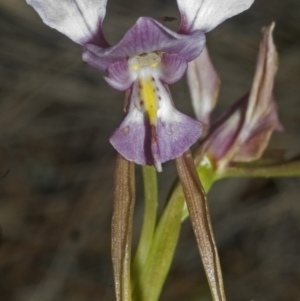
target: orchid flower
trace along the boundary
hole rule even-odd
[[[209,133],[200,148],[202,154],[205,153],[207,158],[211,161],[217,173],[221,173],[232,164],[236,162],[250,162],[259,159],[262,155],[267,146],[271,136],[274,130],[283,130],[279,121],[273,94],[274,79],[277,71],[278,60],[276,48],[273,42],[272,34],[275,24],[273,23],[262,30],[263,34],[258,55],[256,69],[251,90],[243,97],[238,101],[213,124]],[[216,103],[216,97],[219,87],[219,78],[210,61],[207,53],[203,52],[189,67],[188,74],[188,80],[196,114],[199,119],[208,121],[211,112]],[[196,75],[201,71],[209,75],[210,80],[210,84],[207,84],[205,79]],[[196,86],[204,86],[202,93],[197,92]]]
[[[172,31],[165,27],[157,21],[148,17],[140,17],[134,26],[128,31],[117,45],[111,47],[103,36],[102,27],[106,11],[107,0],[26,0],[38,13],[46,24],[64,34],[77,43],[83,46],[83,60],[93,67],[108,73],[105,79],[113,88],[122,91],[129,90],[130,100],[127,115],[122,123],[110,138],[110,142],[119,153],[128,160],[140,164],[154,165],[160,172],[162,163],[180,156],[202,135],[202,126],[200,122],[185,115],[176,110],[169,92],[168,85],[175,83],[183,76],[187,68],[187,63],[199,56],[205,43],[205,33],[211,30],[226,19],[247,9],[255,0],[177,0],[181,16],[181,23],[178,33]]]

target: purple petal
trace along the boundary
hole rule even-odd
[[[268,114],[262,117],[251,130],[246,137],[247,139],[241,143],[240,147],[231,161],[238,162],[250,162],[259,159],[262,155],[268,145],[269,141],[274,130],[278,130],[279,122],[277,113],[277,109],[274,101],[272,101],[269,110]]]
[[[198,58],[188,64],[187,78],[193,106],[195,114],[198,120],[205,124],[209,125],[210,121],[210,115],[216,104],[219,91],[220,83],[220,79],[213,66],[209,56],[206,46]]]
[[[127,60],[122,60],[111,65],[108,69],[109,76],[104,78],[108,83],[110,85],[114,88],[121,91],[125,91],[130,88],[134,80],[134,77],[133,79],[129,70],[128,64]]]
[[[161,81],[166,84],[172,84],[176,82],[182,78],[187,69],[187,64],[185,60],[181,57],[175,54],[167,54],[167,53],[163,55],[162,60],[162,73],[160,76]]]
[[[167,161],[175,158],[181,155],[193,144],[198,140],[202,133],[202,126],[200,122],[189,117],[177,111],[173,106],[167,90],[160,87],[160,93],[159,108],[157,112],[157,124],[150,124],[147,114],[138,109],[136,105],[136,98],[138,94],[135,93],[135,86],[133,86],[130,103],[129,113],[125,118],[121,125],[114,133],[111,137],[110,141],[114,148],[124,157],[129,161],[133,161],[138,164],[155,165],[158,171],[161,171],[161,164]]]
[[[93,43],[106,48],[108,45],[102,34],[101,28],[104,17],[105,17],[107,0],[26,0],[28,4],[32,6],[38,13],[44,22],[46,24],[64,34],[77,43],[83,45],[87,43]]]
[[[133,161],[138,164],[147,165],[152,165],[154,164],[151,147],[151,128],[149,122],[145,118],[143,112],[139,111],[136,107],[132,106],[124,120],[118,129],[114,133],[110,138],[110,142],[117,151],[124,157],[129,161]]]
[[[209,146],[208,153],[210,157],[214,159],[220,165],[224,166],[230,162],[235,152],[232,151],[236,144],[238,148],[237,142],[243,126],[248,102],[248,95],[246,95],[237,102],[230,107],[228,111],[219,118],[212,127],[210,135],[207,142]]]
[[[168,110],[159,111],[158,117],[157,132],[158,141],[159,141],[160,160],[162,163],[180,156],[192,145],[199,139],[202,133],[202,126],[200,122],[179,112],[174,107],[170,106],[166,109]]]
[[[181,23],[179,32],[184,33],[189,33],[198,30],[208,32],[227,19],[242,12],[250,7],[254,0],[177,0],[178,5],[181,16]]]
[[[120,42],[116,45],[107,49],[103,49],[91,44],[85,45],[82,59],[92,66],[101,70],[105,70],[112,64],[125,58],[145,53],[157,51],[179,55],[187,61],[190,61],[196,58],[201,52],[205,43],[205,37],[203,33],[199,31],[194,32],[188,35],[176,33],[168,29],[158,22],[150,18],[144,17],[138,19],[135,25],[128,31]]]

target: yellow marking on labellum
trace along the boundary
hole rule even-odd
[[[154,52],[150,52],[152,53],[145,53],[129,58],[128,62],[131,69],[135,71],[140,69],[141,68],[149,67],[156,68],[159,64],[161,61],[161,57],[158,53]]]
[[[148,115],[150,123],[154,125],[156,125],[157,119],[157,96],[155,88],[155,82],[153,82],[152,77],[147,77],[149,78],[143,78],[139,80],[139,88],[141,93],[141,97],[143,100],[143,104],[146,111]]]

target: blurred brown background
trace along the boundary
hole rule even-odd
[[[121,121],[123,94],[115,91],[104,82],[101,73],[81,62],[81,48],[64,36],[44,25],[33,9],[22,0],[2,0],[0,4],[0,221],[2,229],[2,246],[0,252],[0,301],[53,301],[114,300],[112,269],[110,258],[110,222],[112,210],[112,178],[116,154],[108,142],[109,136]],[[217,183],[210,192],[209,197],[213,224],[219,247],[227,295],[229,301],[300,301],[300,205],[299,201],[300,179],[266,179],[244,180],[233,179]],[[276,20],[275,39],[279,53],[280,63],[275,92],[280,118],[286,132],[272,136],[272,147],[289,149],[288,156],[300,152],[300,59],[300,0],[257,0],[250,10],[226,22],[207,35],[212,59],[222,79],[221,95],[216,112],[216,116],[250,88],[260,36],[260,28]],[[211,300],[190,224],[187,220],[184,225],[173,266],[161,299],[174,301]],[[108,9],[103,28],[109,42],[116,43],[140,15],[158,18],[164,16],[179,16],[175,0],[134,1],[130,0],[108,0]],[[188,114],[193,115],[185,79],[170,88],[177,107]],[[164,165],[164,172],[159,175],[160,207],[164,205],[168,191],[176,176],[173,161]],[[137,167],[137,184],[138,188],[135,227],[135,244],[141,227],[142,195],[140,169]],[[170,25],[174,30],[178,25],[178,21]]]

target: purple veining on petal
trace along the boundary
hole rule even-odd
[[[127,60],[122,60],[111,65],[108,69],[109,76],[104,78],[108,83],[110,85],[114,88],[121,91],[124,91],[130,88],[134,80],[131,75],[129,69]]]
[[[180,80],[185,73],[187,69],[187,62],[181,57],[175,54],[171,54],[165,53],[162,58],[162,69],[160,77],[161,81],[166,84],[172,84]]]
[[[157,135],[159,143],[160,159],[162,163],[180,156],[192,145],[199,139],[202,133],[202,124],[198,121],[181,113],[174,108],[170,106],[168,112],[164,112],[158,119],[157,130]]]
[[[107,0],[30,0],[26,0],[28,4],[32,6],[38,13],[44,22],[46,24],[64,34],[77,43],[83,45],[87,43],[92,43],[101,47],[109,47],[109,46],[104,37],[101,29],[103,20],[105,16]]]
[[[176,54],[188,61],[195,59],[201,52],[205,43],[205,35],[200,31],[196,31],[188,35],[175,33],[151,18],[143,17],[138,19],[135,25],[128,31],[120,42],[116,45],[107,49],[103,49],[91,44],[88,44],[84,46],[83,60],[92,66],[101,70],[106,70],[109,66],[111,64],[128,57],[134,56],[139,54],[157,51]]]

